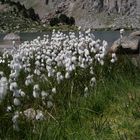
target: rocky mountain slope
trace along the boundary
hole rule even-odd
[[[81,26],[84,28],[90,28],[88,27],[95,28],[123,28],[121,27],[130,28],[136,28],[140,27],[140,0],[11,0],[17,2],[19,1],[22,5],[23,3],[27,9],[31,7],[33,7],[36,13],[39,15],[43,22],[47,21],[50,18],[54,16],[58,13],[64,13],[68,15],[68,16],[72,16],[74,17],[76,21],[76,25]]]

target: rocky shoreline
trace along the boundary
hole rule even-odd
[[[51,27],[50,25],[46,25],[40,22],[36,22],[25,18],[20,15],[19,17],[14,13],[7,12],[5,13],[0,13],[0,33],[5,33],[14,32],[18,33],[23,32],[44,32],[51,31],[54,29],[64,31],[77,31],[78,29],[78,25],[72,26],[65,25],[55,26]],[[134,19],[130,17],[129,16],[126,21],[126,18],[127,17],[123,18],[116,19],[114,23],[108,25],[108,24],[101,25],[98,23],[94,24],[93,26],[86,24],[88,25],[83,26],[82,27],[83,30],[90,28],[94,31],[114,31],[122,29],[122,28],[126,30],[140,30],[140,24],[137,20],[136,22],[137,19]],[[84,23],[82,24],[84,25]]]
[[[17,13],[16,10],[13,10],[13,6],[11,6],[7,4],[0,4],[0,32],[2,33],[17,32],[17,33],[22,32],[44,32],[51,31],[54,29],[64,31],[77,31],[79,25],[80,26],[81,26],[83,30],[89,28],[96,31],[121,30],[119,29],[124,28],[126,30],[139,30],[140,28],[140,15],[137,14],[139,13],[134,11],[135,7],[133,4],[133,10],[126,2],[126,6],[128,6],[128,9],[126,9],[127,13],[121,13],[123,10],[121,12],[115,10],[117,10],[117,9],[113,9],[113,7],[108,7],[108,9],[105,9],[106,2],[100,10],[100,4],[99,2],[97,7],[93,7],[95,3],[90,4],[88,1],[87,3],[81,2],[80,4],[80,0],[76,2],[69,2],[69,4],[65,2],[56,8],[55,6],[53,8],[53,4],[55,5],[59,3],[57,2],[59,1],[54,1],[54,3],[49,3],[45,6],[47,7],[41,7],[47,10],[49,9],[47,9],[50,5],[48,4],[52,4],[52,7],[51,7],[54,11],[50,10],[51,11],[47,11],[46,10],[47,14],[51,14],[55,12],[56,9],[57,12],[64,13],[70,16],[74,16],[74,17],[76,21],[76,25],[75,26],[71,26],[63,25],[51,27],[46,21],[42,23],[42,20],[44,12],[40,11],[41,10],[37,11],[39,7],[35,8],[33,7],[35,11],[40,17],[40,21],[36,21],[32,20],[29,18],[25,18],[23,15],[23,11]],[[31,8],[31,5],[27,6],[29,2],[25,1],[25,7]],[[75,3],[72,8],[70,12],[70,6],[74,3]],[[22,1],[20,6],[24,7]],[[118,9],[122,6],[118,5]],[[35,0],[36,3],[39,0]],[[63,6],[66,5],[68,6]],[[75,11],[74,13],[72,12]]]

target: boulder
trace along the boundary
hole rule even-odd
[[[136,36],[138,36],[136,37],[140,36],[140,31],[135,31],[137,32],[133,32],[129,35],[133,37]]]
[[[10,33],[6,35],[3,39],[3,40],[8,41],[20,41],[20,39],[21,39],[19,35],[12,33]]]
[[[120,38],[114,42],[109,51],[109,52],[113,52],[121,54],[139,54],[140,52],[140,31],[136,31],[138,32],[134,32],[127,36],[125,36],[121,38]]]
[[[23,113],[27,119],[31,119],[31,120],[35,119],[36,115],[36,111],[32,108],[30,108],[24,111],[23,112]]]

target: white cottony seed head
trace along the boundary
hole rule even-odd
[[[13,100],[15,106],[20,106],[21,104],[20,100],[18,98],[14,98],[14,102]]]

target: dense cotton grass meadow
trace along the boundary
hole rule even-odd
[[[129,56],[116,56],[116,53],[107,54],[107,42],[105,41],[95,40],[94,36],[89,30],[83,33],[80,30],[78,36],[71,32],[67,35],[61,32],[53,31],[51,37],[45,34],[43,39],[39,37],[31,42],[26,41],[17,47],[15,47],[11,50],[4,50],[0,55],[0,139],[12,140],[19,140],[23,139],[28,140],[104,140],[140,140],[140,68],[132,63]]]

